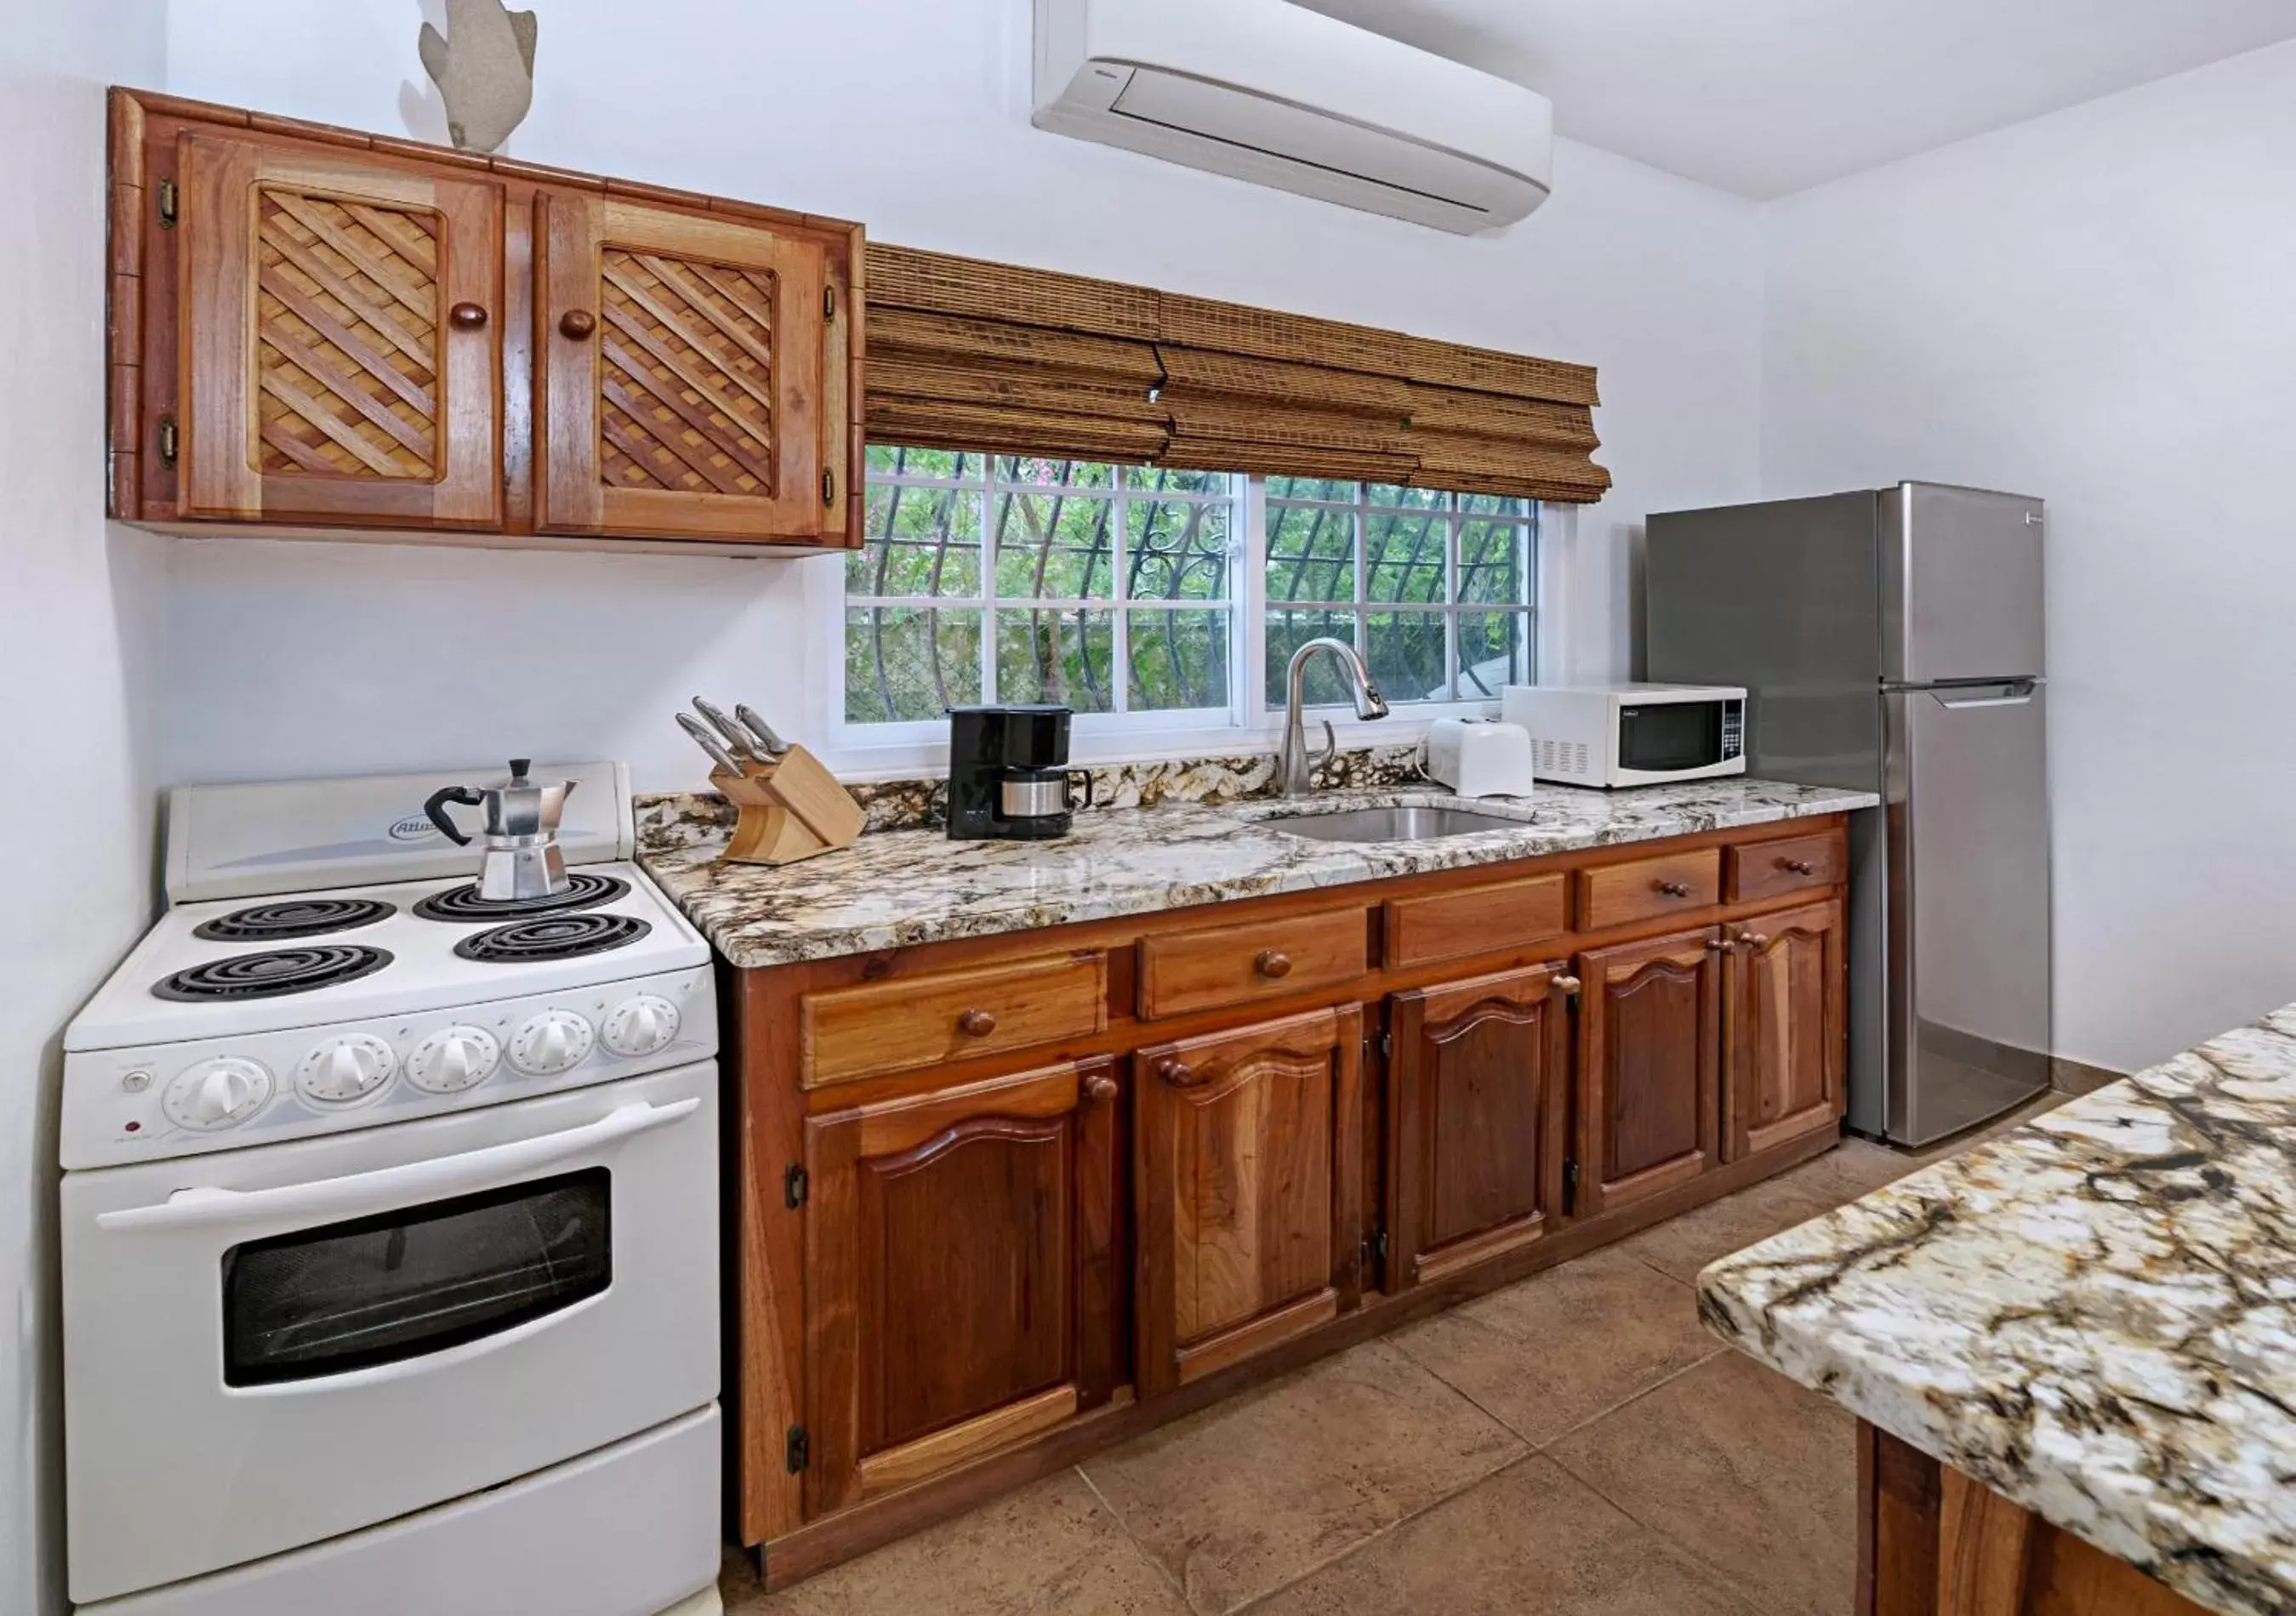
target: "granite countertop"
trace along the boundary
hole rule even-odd
[[[1873,794],[1740,778],[1614,792],[1542,786],[1534,797],[1466,800],[1431,791],[1325,792],[1302,801],[1185,802],[1079,813],[1072,835],[1056,842],[951,841],[935,829],[873,832],[848,849],[779,868],[715,862],[726,837],[724,805],[713,797],[684,797],[652,802],[640,814],[640,857],[647,871],[734,965],[760,967],[1343,884],[1862,808],[1877,803]],[[1517,821],[1505,828],[1441,839],[1371,845],[1330,843],[1284,834],[1262,823],[1278,816],[1391,804],[1452,805]]]
[[[2252,1616],[2296,1611],[2296,1063],[2294,1005],[1819,1218],[1714,1264],[1699,1277],[1700,1308],[1709,1328],[1746,1352],[2215,1612]]]

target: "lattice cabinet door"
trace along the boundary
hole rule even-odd
[[[834,290],[828,243],[795,231],[555,190],[540,198],[537,352],[540,503],[537,527],[550,531],[747,541],[840,542],[848,525],[842,357],[849,312]]]
[[[181,144],[183,271],[179,282],[184,352],[178,426],[185,514],[201,518],[491,528],[502,523],[500,351],[503,298],[503,195],[498,185],[204,134],[185,134]]]

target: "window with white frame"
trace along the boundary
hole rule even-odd
[[[936,728],[946,706],[986,701],[1066,703],[1085,729],[1258,727],[1283,708],[1287,659],[1305,640],[1327,634],[1357,645],[1390,703],[1437,705],[1495,700],[1504,684],[1528,682],[1535,667],[1538,507],[1526,500],[1355,483],[872,446],[867,497],[868,545],[847,558],[843,718],[857,737],[899,735],[901,725]],[[1307,687],[1311,704],[1344,701],[1334,669],[1319,660]]]

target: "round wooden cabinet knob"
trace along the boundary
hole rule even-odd
[[[597,323],[595,316],[587,311],[580,309],[570,309],[561,316],[558,325],[562,334],[570,339],[578,340],[586,339],[595,332]]]
[[[1288,956],[1279,951],[1270,949],[1259,951],[1255,960],[1255,968],[1259,974],[1272,980],[1280,979],[1289,974],[1292,968],[1292,963]]]
[[[1808,876],[1814,873],[1813,865],[1808,860],[1799,859],[1780,859],[1779,864],[1784,870],[1798,875]]]
[[[1691,890],[1686,883],[1673,879],[1656,882],[1656,890],[1664,896],[1678,898],[1689,897]]]
[[[968,1037],[978,1038],[986,1037],[994,1031],[997,1024],[996,1016],[988,1011],[976,1008],[968,1010],[961,1013],[957,1020],[957,1026],[960,1031]]]
[[[1086,1097],[1091,1101],[1103,1103],[1113,1100],[1119,1093],[1119,1085],[1113,1078],[1103,1073],[1089,1076],[1083,1084],[1083,1091]]]
[[[487,324],[488,317],[488,311],[481,306],[474,302],[460,301],[451,306],[448,315],[449,324],[458,330],[476,330],[483,328]]]
[[[1579,978],[1569,975],[1561,975],[1551,979],[1550,987],[1552,992],[1566,996],[1579,993],[1583,985]]]
[[[1193,1070],[1186,1062],[1176,1057],[1168,1057],[1159,1062],[1155,1069],[1157,1076],[1166,1083],[1177,1087],[1185,1087],[1193,1080]]]

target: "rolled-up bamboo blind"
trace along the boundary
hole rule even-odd
[[[873,442],[1406,484],[1579,503],[1600,499],[1611,478],[1590,456],[1599,445],[1590,412],[1598,400],[1593,368],[1075,276],[874,243],[867,248],[868,346],[865,431]]]

